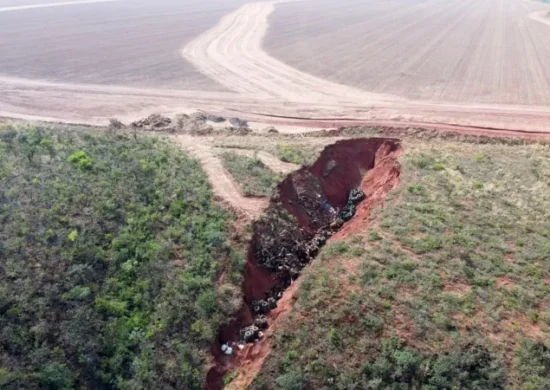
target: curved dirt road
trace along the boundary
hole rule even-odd
[[[258,97],[267,96],[297,102],[348,103],[371,104],[375,102],[402,100],[398,98],[371,93],[318,78],[293,68],[267,54],[262,46],[269,25],[267,20],[274,10],[274,6],[281,1],[267,1],[247,4],[224,17],[217,25],[186,45],[182,51],[182,56],[204,74],[230,90],[241,93],[252,94]]]

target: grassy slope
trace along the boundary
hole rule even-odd
[[[405,141],[402,182],[369,226],[340,242],[328,246],[309,268],[299,289],[298,299],[283,328],[276,332],[272,352],[254,387],[290,389],[312,388],[319,389],[449,389],[453,388],[484,389],[496,388],[531,389],[550,388],[550,193],[550,151],[544,146],[484,145],[435,141]]]
[[[230,216],[213,202],[207,179],[198,162],[159,139],[98,135],[82,132],[28,128],[16,130],[4,125],[0,133],[0,387],[4,389],[134,388],[199,389],[206,372],[206,347],[210,345],[217,329],[237,308],[239,290],[229,283],[238,284],[243,260],[228,247],[226,233]],[[226,270],[226,284],[218,287],[214,281],[223,266]]]
[[[223,152],[220,157],[225,168],[230,172],[234,179],[242,188],[245,196],[271,196],[274,189],[281,178],[277,175],[260,160],[256,157],[249,157],[230,152]]]

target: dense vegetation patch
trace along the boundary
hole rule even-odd
[[[274,172],[262,162],[259,158],[243,156],[232,152],[225,152],[220,155],[223,165],[231,174],[235,180],[242,188],[245,196],[271,196],[275,187],[282,178]]]
[[[213,202],[207,179],[198,162],[160,139],[120,136],[94,135],[85,132],[53,131],[36,128],[16,129],[5,127],[0,132],[0,385],[2,389],[38,389],[107,388],[130,389],[156,388],[171,389],[198,389],[203,382],[206,369],[206,347],[212,343],[218,328],[238,309],[240,269],[243,261],[227,244],[226,231],[230,216]],[[225,277],[223,285],[217,286],[216,279],[223,267]]]
[[[475,145],[466,143],[433,141],[429,143],[412,140],[404,144],[406,153],[401,159],[403,171],[401,184],[365,231],[357,231],[344,241],[331,243],[310,266],[298,291],[298,299],[284,325],[275,335],[271,354],[254,387],[258,389],[503,389],[550,389],[550,183],[550,150],[544,146]]]
[[[308,163],[312,163],[313,158],[312,158],[310,153],[303,148],[295,146],[288,144],[279,144],[276,149],[277,155],[281,161],[286,162],[302,165]]]

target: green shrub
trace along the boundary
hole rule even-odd
[[[302,165],[306,163],[307,159],[303,151],[291,145],[278,145],[277,150],[277,155],[281,161],[286,162]]]
[[[276,378],[275,382],[278,388],[282,390],[305,390],[307,385],[305,377],[302,371],[298,369],[293,369],[287,372],[280,376]]]
[[[83,151],[81,150],[74,153],[68,157],[68,161],[73,164],[77,166],[79,169],[83,170],[90,169],[93,165],[93,160]]]
[[[9,373],[0,372],[0,387],[8,389],[135,388],[166,388],[201,389],[208,366],[205,352],[222,324],[230,320],[236,307],[229,308],[218,296],[216,277],[227,266],[226,274],[239,284],[243,258],[230,249],[225,238],[230,215],[214,203],[208,181],[198,162],[164,140],[116,135],[96,135],[86,132],[30,128],[13,130],[16,136],[0,138],[0,261],[0,326],[3,343],[0,353],[0,361],[9,363]]]
[[[520,375],[522,386],[525,389],[543,389],[550,388],[550,349],[547,344],[527,339],[522,341],[517,351],[514,363],[516,368]]]
[[[382,341],[382,351],[379,357],[372,363],[366,364],[362,369],[368,385],[376,388],[401,389],[411,388],[420,389],[470,389],[474,390],[493,389],[502,389],[506,381],[506,372],[484,347],[474,346],[468,346],[439,355],[425,356],[414,350],[405,346],[396,339]]]
[[[422,154],[420,154],[411,160],[412,164],[421,169],[424,169],[430,167],[436,163],[436,161],[434,157],[428,155]]]
[[[331,243],[326,246],[322,249],[321,256],[321,257],[326,258],[330,258],[343,255],[347,253],[350,249],[350,247],[346,242],[342,241],[336,241],[338,242]]]
[[[281,178],[265,165],[262,161],[257,158],[252,158],[229,152],[227,152],[220,155],[223,165],[231,174],[237,183],[241,185],[245,196],[271,196],[274,189],[281,179]]]

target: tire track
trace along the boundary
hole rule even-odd
[[[0,12],[6,12],[19,11],[40,8],[53,7],[57,7],[71,5],[78,5],[109,2],[119,1],[117,0],[83,0],[79,1],[75,1],[61,2],[38,4],[31,4],[18,6],[6,7],[0,7]]]
[[[297,70],[270,56],[263,50],[262,45],[268,26],[268,19],[279,0],[246,4],[237,10],[225,16],[218,24],[189,43],[182,50],[182,56],[204,74],[229,89],[243,94],[254,94],[258,97],[272,97],[295,102],[351,103],[361,102],[365,105],[374,102],[403,100],[396,97],[368,92],[328,81]]]

